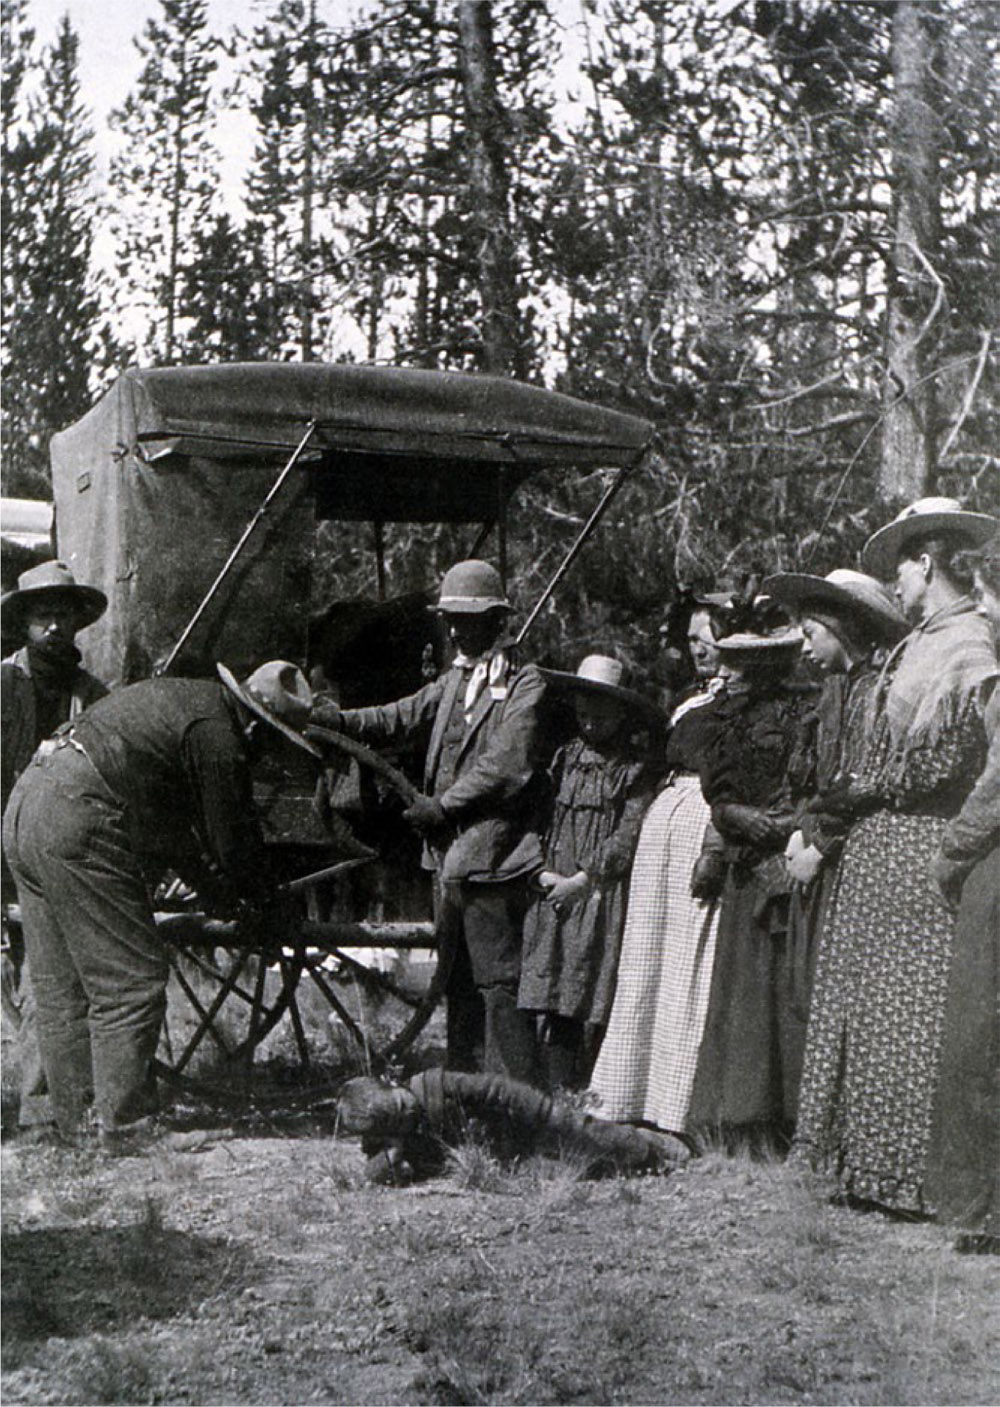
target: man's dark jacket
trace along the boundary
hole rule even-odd
[[[541,854],[535,823],[540,793],[544,787],[545,741],[543,722],[545,682],[538,668],[530,664],[516,671],[508,666],[503,676],[482,690],[469,715],[450,784],[439,790],[439,770],[445,731],[460,692],[466,688],[468,673],[454,666],[414,694],[389,704],[345,711],[338,716],[344,733],[368,744],[399,744],[427,736],[423,790],[439,802],[454,831],[447,836],[440,862],[430,859],[445,881],[495,882],[531,873],[540,866]]]

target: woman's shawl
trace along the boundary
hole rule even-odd
[[[977,614],[971,598],[965,597],[919,624],[888,657],[879,684],[876,702],[878,719],[865,772],[881,793],[898,806],[916,805],[926,798],[963,795],[982,767],[985,756],[984,709],[989,692],[988,683],[1000,672],[988,622]]]

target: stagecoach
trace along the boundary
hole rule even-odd
[[[521,485],[540,470],[574,475],[607,469],[593,512],[525,621],[521,638],[628,477],[656,450],[650,422],[525,384],[490,376],[350,365],[247,364],[127,371],[82,419],[53,438],[51,450],[57,548],[78,579],[106,592],[108,612],[79,638],[88,668],[113,685],[161,673],[213,677],[219,660],[241,676],[266,658],[289,658],[338,691],[343,705],[384,701],[415,689],[446,661],[430,604],[434,581],[399,596],[390,595],[385,543],[397,524],[450,524],[461,535],[456,556],[489,555],[506,574],[509,506]],[[415,758],[378,759],[358,745],[317,779],[307,760],[261,772],[255,788],[276,866],[300,902],[298,930],[262,939],[226,917],[206,913],[180,883],[160,885],[157,917],[173,963],[168,1015],[159,1057],[163,1073],[176,1079],[225,1083],[247,1076],[256,1051],[280,1028],[307,1069],[318,1056],[305,1013],[321,1006],[371,1069],[397,1061],[431,1015],[440,992],[431,961],[399,965],[400,954],[434,951],[431,896],[396,795],[412,796]],[[336,564],[316,551],[326,523],[339,524],[341,549],[371,554],[371,588],[366,598],[316,600],[317,567],[336,580]]]

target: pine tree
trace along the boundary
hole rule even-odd
[[[126,146],[111,164],[110,181],[117,208],[117,272],[122,303],[145,314],[144,351],[164,365],[184,359],[186,331],[184,297],[185,264],[190,260],[197,236],[209,225],[217,184],[218,155],[211,140],[218,41],[208,32],[206,0],[160,0],[160,18],[148,20],[136,46],[145,61],[133,91],[110,116],[110,125],[123,133]]]
[[[48,439],[82,412],[89,402],[92,364],[99,335],[99,305],[90,265],[94,215],[92,133],[79,97],[78,38],[66,17],[60,22],[54,43],[36,60],[33,53],[33,33],[24,25],[26,5],[14,2],[3,10],[3,302],[3,483],[8,493],[45,496],[49,490]]]
[[[250,109],[257,126],[257,141],[248,180],[247,205],[263,244],[261,252],[267,274],[265,299],[260,312],[268,330],[269,356],[294,355],[305,361],[332,354],[331,327],[337,323],[338,290],[332,273],[336,263],[331,221],[325,208],[327,175],[339,134],[338,102],[330,94],[345,60],[342,44],[317,14],[315,0],[277,0],[251,35],[248,45]]]

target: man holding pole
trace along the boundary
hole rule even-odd
[[[530,1082],[536,1077],[535,1018],[517,1007],[523,919],[528,899],[528,879],[541,867],[535,815],[544,785],[544,679],[536,666],[516,667],[503,641],[511,608],[497,570],[483,561],[467,560],[454,565],[442,579],[437,607],[456,651],[450,668],[414,694],[387,705],[343,711],[322,699],[313,711],[314,722],[366,744],[397,744],[415,739],[425,741],[424,793],[410,804],[403,817],[424,840],[424,868],[434,870],[439,961],[446,965],[448,1065],[469,1072],[481,1062],[486,1071]]]

